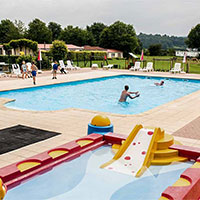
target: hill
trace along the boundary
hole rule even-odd
[[[139,38],[143,45],[143,48],[149,48],[150,45],[155,44],[160,44],[162,45],[162,49],[166,49],[173,48],[179,50],[183,50],[188,47],[187,46],[185,43],[186,37],[182,37],[172,36],[156,34],[155,35],[149,34],[140,33],[137,37]]]

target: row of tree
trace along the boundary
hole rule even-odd
[[[47,25],[39,19],[35,19],[28,24],[28,28],[26,28],[23,22],[19,21],[15,21],[14,23],[8,19],[1,21],[0,26],[0,43],[8,43],[10,40],[24,38],[39,42],[40,43],[51,43],[55,40],[61,40],[68,44],[72,44],[80,46],[87,45],[96,46],[100,46],[104,48],[110,48],[117,49],[123,51],[125,55],[129,52],[134,52],[139,49],[139,42],[135,31],[133,26],[128,24],[128,25],[122,22],[118,21],[109,26],[107,26],[102,23],[94,23],[90,26],[87,26],[86,29],[83,29],[69,25],[63,29],[59,23],[51,22]]]
[[[125,56],[130,52],[140,53],[142,48],[149,48],[153,45],[160,45],[162,44],[161,48],[167,50],[165,49],[180,47],[185,48],[186,46],[184,42],[185,38],[183,37],[181,38],[173,36],[171,37],[164,35],[165,36],[158,35],[154,35],[141,34],[137,37],[134,27],[132,25],[128,24],[118,21],[108,26],[102,23],[95,23],[83,29],[69,25],[63,29],[60,24],[53,22],[49,22],[48,25],[39,19],[35,19],[29,23],[27,28],[22,21],[16,20],[13,22],[8,19],[0,21],[0,42],[1,44],[10,42],[10,40],[15,39],[19,39],[24,38],[29,39],[35,41],[39,43],[51,43],[55,40],[61,40],[68,44],[72,44],[80,46],[87,45],[95,46],[99,46],[105,48],[117,49],[123,51]],[[191,30],[186,41],[188,47],[200,49],[200,24]]]

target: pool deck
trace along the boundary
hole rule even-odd
[[[0,168],[25,159],[34,155],[51,149],[60,145],[87,135],[87,125],[96,114],[104,114],[109,117],[114,127],[114,132],[126,135],[128,135],[136,124],[142,124],[143,126],[160,127],[166,131],[166,133],[172,134],[200,116],[200,90],[198,91],[165,104],[143,113],[134,115],[125,115],[106,113],[74,108],[56,111],[26,111],[10,109],[3,105],[9,100],[7,99],[0,98],[0,129],[10,127],[19,124],[62,133],[62,134],[44,141],[36,143],[2,155],[0,155]],[[85,68],[84,69],[78,70],[65,75],[58,74],[58,79],[51,80],[52,76],[50,72],[46,72],[42,75],[38,75],[37,80],[37,86],[59,83],[80,80],[96,78],[124,74],[128,74],[165,77],[185,78],[200,79],[200,75],[196,74],[179,74],[173,75],[169,73],[159,72],[151,72],[146,73],[142,72],[131,72],[127,70],[118,70],[114,69],[110,70],[101,70],[103,69],[93,70]],[[22,88],[34,87],[31,79],[22,80],[21,78],[0,78],[0,91]],[[193,126],[187,129],[190,133],[190,138],[186,138],[180,134],[174,138],[185,145],[194,146],[200,146],[200,132],[198,137],[192,137],[192,135],[197,133],[192,131]]]

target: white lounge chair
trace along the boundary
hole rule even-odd
[[[134,71],[138,71],[142,70],[140,67],[140,63],[142,62],[135,62],[135,65],[130,68],[129,70]]]
[[[32,73],[30,72],[32,72],[31,67],[32,66],[31,62],[28,62],[26,63],[28,74],[29,77],[32,77]]]
[[[3,77],[7,77],[7,74],[3,72],[3,68],[1,72],[0,70],[0,78]],[[4,62],[0,62],[0,66],[1,65],[3,66],[7,64]]]
[[[113,64],[109,64],[106,66],[102,66],[104,67],[102,68],[107,70],[112,68],[113,66]]]
[[[92,64],[91,69],[98,69],[98,64]]]
[[[65,69],[66,70],[67,70],[67,66],[64,64],[63,60],[59,60],[59,63],[60,67]]]
[[[7,74],[3,72],[0,72],[0,78],[3,77],[7,77]]]
[[[67,60],[67,67],[65,68],[69,69],[67,68],[72,69],[76,69],[74,70],[80,69],[80,67],[74,66],[73,66],[70,60]]]
[[[19,64],[12,64],[12,69],[11,78],[12,76],[12,75],[16,75],[18,77],[22,77],[21,69],[20,68]]]
[[[153,71],[153,62],[147,62],[147,63],[146,67],[141,70],[145,72],[152,71]]]
[[[29,62],[26,63],[28,72],[29,72],[33,71],[31,69],[32,64]]]
[[[66,70],[64,66],[60,66],[60,72],[66,74],[70,72]],[[53,73],[53,65],[56,63],[51,63],[52,67],[51,73]]]
[[[169,71],[172,73],[180,73],[181,71],[181,63],[175,63],[174,68],[173,68]]]

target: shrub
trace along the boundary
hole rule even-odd
[[[66,56],[68,51],[66,46],[65,42],[57,40],[56,39],[53,43],[53,44],[50,50],[50,53],[54,60],[63,60]]]
[[[24,61],[27,62],[31,62],[36,59],[34,58],[36,57],[34,57],[30,55],[23,55],[19,56],[16,60],[16,63],[21,64],[23,60]]]
[[[81,61],[93,59],[91,60],[103,60],[105,55],[106,55],[106,52],[98,51],[71,51],[69,52],[68,53],[66,59],[65,57],[66,61],[68,59],[73,60],[77,60]]]
[[[0,62],[10,63],[11,64],[16,63],[16,61],[19,56],[9,56],[5,55],[7,56],[3,55],[0,55]]]

